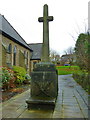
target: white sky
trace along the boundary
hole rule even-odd
[[[5,16],[5,17],[11,24],[16,30],[24,39],[27,43],[40,43],[44,40],[42,40],[43,36],[43,24],[38,22],[38,17],[42,17],[43,15],[43,6],[44,4],[48,4],[49,8],[49,15],[54,17],[54,21],[50,22],[49,25],[49,34],[50,44],[50,48],[56,51],[61,54],[63,54],[63,51],[72,46],[72,48],[75,44],[75,42],[71,36],[71,35],[75,37],[73,38],[77,38],[77,37],[80,32],[85,32],[85,27],[87,23],[88,15],[88,1],[90,0],[0,0],[0,13]]]

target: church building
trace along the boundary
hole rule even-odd
[[[28,74],[29,72],[30,74],[31,68],[30,61],[32,54],[33,50],[31,49],[30,45],[28,45],[25,41],[13,27],[6,19],[3,15],[0,15],[0,45],[1,43],[0,47],[1,45],[0,50],[0,55],[2,52],[2,66],[11,67],[15,65],[16,66],[20,66],[25,68]]]
[[[39,63],[41,61],[42,49],[42,43],[31,43],[33,44],[28,44],[33,51],[32,54],[30,61],[31,59],[31,71],[33,71],[33,69],[36,63]]]

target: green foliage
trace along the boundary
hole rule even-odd
[[[83,34],[83,33],[79,35],[77,41],[76,40],[75,50],[77,61],[77,65],[80,66],[81,69],[85,69],[88,70],[88,64],[89,50],[90,45],[88,41],[88,40],[90,37],[90,35],[86,34]]]
[[[9,82],[10,78],[10,74],[7,68],[5,67],[3,67],[2,70],[2,83],[5,83]]]
[[[79,71],[74,73],[73,76],[73,77],[76,81],[78,83],[90,94],[90,76],[87,71],[85,71],[79,70]]]
[[[90,35],[88,34],[80,34],[78,37],[77,42],[76,40],[75,51],[77,60],[77,64],[80,68],[82,70],[77,71],[79,72],[74,72],[73,76],[76,81],[90,94],[90,74],[89,76],[90,68],[90,63],[89,65],[90,61]]]
[[[27,80],[25,81],[29,81],[26,83],[30,83],[31,78],[27,73],[26,75],[26,70],[23,68],[18,66],[14,66],[13,69],[13,70],[6,67],[0,67],[0,88],[3,88],[5,90],[12,88],[15,88],[16,86],[16,84],[20,84],[20,86],[23,82],[23,81]]]
[[[14,83],[15,79],[13,70],[9,69],[6,67],[2,67],[2,70],[0,74],[1,82],[0,80],[0,85],[1,85],[3,89],[7,89],[15,87]]]
[[[25,79],[26,71],[23,67],[15,66],[13,66],[13,69],[15,73],[16,79],[16,83],[21,84],[22,84]]]

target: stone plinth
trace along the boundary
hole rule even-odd
[[[42,56],[41,61],[43,62],[36,64],[36,65],[32,73],[31,74],[31,95],[30,99],[26,101],[28,105],[28,108],[31,108],[31,106],[37,107],[35,106],[41,106],[42,108],[42,105],[47,106],[53,106],[55,105],[56,97],[57,99],[58,89],[58,77],[56,69],[54,64],[50,63],[49,60],[49,22],[52,21],[53,21],[53,16],[48,16],[48,6],[46,3],[43,8],[43,17],[41,17],[37,20],[40,22],[43,22],[43,41],[42,52]]]
[[[44,62],[36,64],[34,71],[31,74],[31,79],[32,77],[31,84],[31,95],[30,99],[26,101],[28,104],[28,109],[31,105],[32,104],[37,104],[39,105],[44,104],[51,105],[55,105],[56,97],[57,99],[58,89],[58,80],[57,71],[54,64],[53,64],[49,62]]]

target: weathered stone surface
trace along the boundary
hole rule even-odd
[[[1,108],[0,109],[0,113],[2,109],[2,113],[3,119],[4,120],[8,118],[8,120],[12,118],[12,119],[14,118],[16,119],[21,118],[21,120],[24,118],[26,120],[27,117],[30,120],[34,119],[35,118],[54,118],[52,119],[58,118],[57,120],[65,118],[65,120],[69,120],[70,117],[71,119],[72,120],[77,120],[81,118],[84,120],[88,120],[89,119],[90,111],[85,101],[83,101],[86,99],[87,101],[88,103],[88,97],[87,100],[85,97],[86,94],[88,96],[86,92],[84,92],[83,97],[79,94],[83,93],[84,90],[80,87],[78,86],[81,86],[77,84],[70,75],[61,75],[59,76],[58,77],[58,81],[60,92],[60,94],[58,91],[58,96],[56,102],[54,112],[53,109],[48,109],[53,106],[47,105],[45,109],[44,108],[40,109],[40,108],[36,103],[34,109],[32,109],[28,110],[26,106],[25,100],[29,98],[30,90],[26,91],[23,93],[17,95],[13,97],[9,100],[2,103],[2,105],[0,102],[0,107],[3,107]],[[71,81],[74,86],[75,84],[75,87],[69,87],[69,81],[71,84]],[[82,103],[85,102],[85,104],[81,110],[81,106],[84,104]],[[70,102],[69,103],[69,98],[71,98]],[[17,107],[13,107],[12,104],[15,106]],[[65,102],[63,102],[64,100],[65,98]],[[78,88],[78,93],[77,91]],[[66,84],[65,82],[66,80]],[[68,93],[68,97],[67,95]],[[71,102],[71,106],[70,104]],[[76,105],[77,104],[79,105]],[[75,119],[76,118],[78,119]]]
[[[53,16],[48,16],[48,6],[46,3],[43,8],[43,17],[39,17],[38,20],[39,22],[43,22],[43,41],[42,54],[42,61],[44,62],[48,62],[49,60],[49,22],[52,21],[53,21]]]
[[[28,109],[41,109],[45,110],[43,109],[49,110],[50,109],[54,109],[55,105],[56,99],[52,98],[54,99],[50,98],[45,97],[47,98],[44,97],[44,98],[39,97],[35,98],[37,97],[32,97],[28,100],[25,101],[28,103]]]
[[[55,65],[50,62],[39,62],[41,63],[37,63],[35,66],[34,70],[32,71],[53,71],[57,72],[56,69]]]
[[[32,74],[31,89],[31,96],[36,96],[41,97],[39,96],[44,97],[52,97],[52,98],[57,96],[57,90],[58,92],[57,83],[58,85],[57,80],[57,76],[56,72],[46,72],[48,71],[44,72],[46,71],[42,72],[43,71],[39,72],[41,71],[37,72],[33,72]]]
[[[34,70],[31,74],[31,79],[32,77],[31,84],[31,95],[30,99],[26,101],[28,104],[28,108],[31,108],[31,106],[35,106],[34,107],[36,106],[32,104],[37,104],[39,107],[41,104],[46,105],[55,105],[56,100],[58,92],[58,77],[56,69],[54,64],[50,63],[40,63],[38,64],[37,64],[35,69]]]
[[[44,6],[43,17],[38,18],[39,22],[43,22],[43,38],[42,55],[42,62],[37,64],[36,65],[32,73],[31,74],[31,98],[25,102],[29,103],[28,104],[28,108],[32,106],[33,104],[42,105],[40,104],[47,105],[55,105],[56,97],[57,99],[58,89],[58,78],[57,71],[54,64],[50,63],[49,60],[49,21],[52,21],[53,19],[53,17],[52,16],[48,16],[48,5],[45,4]]]

